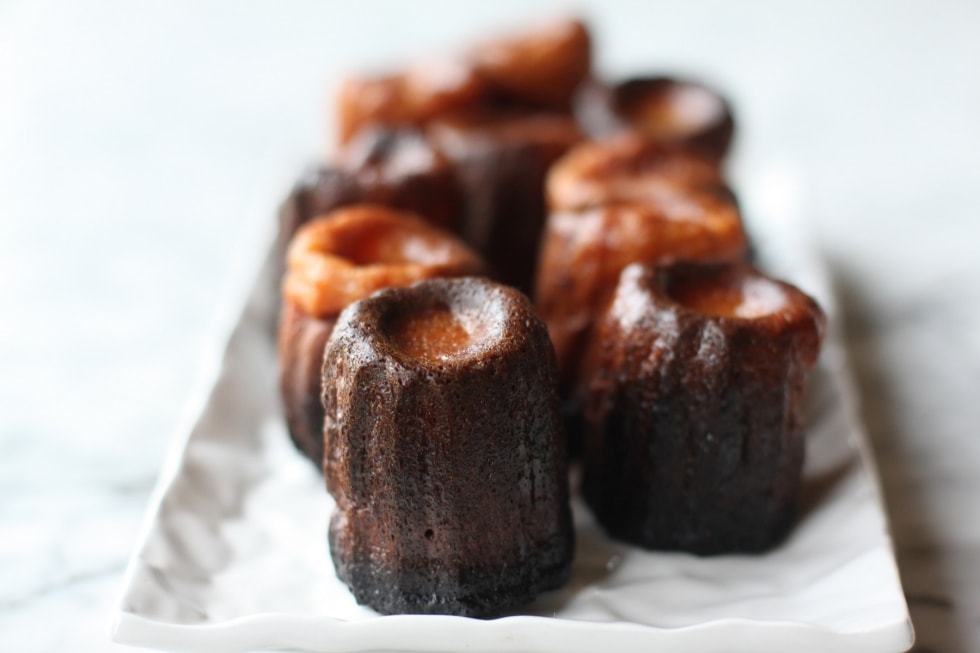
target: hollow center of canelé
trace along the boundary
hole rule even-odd
[[[396,318],[390,328],[391,341],[408,356],[438,362],[442,362],[463,355],[480,343],[486,336],[486,329],[480,321],[465,313],[456,311],[444,304],[438,304],[404,314]]]
[[[776,284],[765,279],[750,277],[741,277],[732,279],[719,280],[699,279],[687,279],[673,285],[669,290],[669,296],[678,303],[694,311],[704,314],[719,317],[751,319],[774,313],[785,306],[787,299],[781,288]]]
[[[645,133],[656,138],[671,138],[682,137],[696,132],[716,121],[723,111],[720,99],[705,89],[695,86],[679,84],[665,84],[636,89],[627,96],[621,99],[621,110],[628,121]]]
[[[339,244],[335,254],[356,266],[413,264],[428,265],[443,263],[451,258],[452,253],[446,241],[431,234],[412,228],[408,225],[394,225],[390,223],[367,225],[346,235]]]

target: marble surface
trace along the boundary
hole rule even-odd
[[[456,42],[482,25],[505,25],[560,4],[499,0],[493,3],[235,3],[0,2],[0,442],[0,651],[127,651],[108,642],[104,625],[170,436],[177,429],[202,357],[216,345],[213,317],[224,290],[256,264],[241,251],[300,164],[322,148],[323,99],[338,71]],[[795,165],[809,184],[814,234],[832,265],[846,314],[845,327],[894,530],[900,568],[918,637],[916,651],[980,651],[980,441],[975,434],[980,412],[980,151],[979,4],[967,2],[831,2],[807,7],[767,0],[753,3],[699,2],[674,3],[580,2],[595,23],[602,49],[601,68],[611,71],[663,69],[697,72],[724,87],[736,103],[741,127],[738,160]]]

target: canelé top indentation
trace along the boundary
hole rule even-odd
[[[487,325],[469,310],[454,310],[449,306],[442,303],[407,312],[397,317],[389,328],[389,336],[394,344],[410,357],[426,359],[432,361],[445,362],[461,356],[465,356],[468,350],[477,349],[486,338],[488,330]]]
[[[412,214],[374,205],[359,205],[338,210],[305,225],[294,237],[288,253],[288,268],[283,287],[285,298],[308,314],[322,318],[339,313],[344,307],[382,288],[406,286],[422,279],[480,273],[483,267],[478,257],[464,243]]]
[[[444,365],[463,362],[502,346],[509,325],[518,310],[513,296],[517,292],[481,279],[464,278],[455,280],[434,280],[380,294],[368,301],[371,310],[364,312],[365,319],[375,323],[378,336],[403,360]]]
[[[669,140],[680,139],[700,132],[715,125],[724,119],[726,111],[723,99],[700,85],[662,78],[627,82],[616,89],[614,100],[615,110],[636,129],[653,138]]]
[[[726,273],[715,277],[700,276],[678,277],[668,284],[666,291],[670,298],[689,309],[704,314],[718,317],[752,319],[775,313],[785,308],[788,301],[785,293],[779,284],[750,272],[744,268],[731,268]]]
[[[810,367],[816,361],[825,329],[826,318],[818,304],[809,296],[791,284],[769,277],[745,263],[709,263],[679,262],[660,266],[633,264],[623,270],[606,318],[627,332],[651,331],[660,334],[678,334],[690,328],[711,330],[732,337],[747,336],[755,341],[792,346],[799,361]]]

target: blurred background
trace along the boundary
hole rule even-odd
[[[845,326],[895,533],[902,576],[922,651],[980,651],[980,440],[976,436],[980,376],[980,5],[976,2],[639,2],[323,2],[0,2],[0,651],[126,651],[107,642],[104,628],[167,444],[178,427],[203,357],[218,345],[217,309],[257,266],[253,245],[274,218],[275,207],[304,163],[327,151],[326,99],[343,70],[392,67],[409,56],[450,49],[482,33],[561,11],[577,11],[591,22],[599,69],[608,75],[655,72],[692,74],[724,90],[738,113],[735,167],[747,171],[781,165],[803,179],[814,236],[831,265],[846,312]]]

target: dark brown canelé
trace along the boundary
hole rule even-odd
[[[377,204],[416,213],[434,225],[456,232],[460,209],[460,198],[453,170],[446,159],[427,143],[420,132],[409,129],[370,128],[364,130],[341,150],[333,164],[308,169],[296,184],[280,211],[280,228],[282,243],[286,243],[303,224],[316,217],[345,206],[364,203]]]
[[[563,387],[572,382],[590,326],[617,284],[620,272],[633,262],[654,263],[676,260],[709,261],[731,261],[743,258],[746,248],[746,238],[737,204],[714,163],[702,157],[654,143],[635,135],[625,135],[606,141],[580,144],[553,167],[546,182],[550,212],[545,228],[537,274],[535,297],[538,309],[548,325],[556,350]]]
[[[532,287],[541,236],[547,214],[545,195],[545,181],[551,165],[581,139],[581,133],[571,117],[561,113],[533,113],[521,111],[483,110],[449,116],[432,121],[427,128],[429,139],[453,163],[464,197],[460,228],[460,237],[483,256],[500,280],[529,293]]]
[[[678,147],[720,161],[727,154],[734,131],[734,122],[730,106],[722,96],[700,83],[668,77],[633,78],[611,86],[594,81],[583,86],[576,103],[576,112],[586,132],[593,138],[605,138],[623,131],[633,131],[656,143]]]
[[[311,222],[302,227],[291,242],[288,257],[288,268],[283,284],[283,306],[279,330],[280,384],[289,433],[297,448],[319,467],[322,463],[323,441],[323,413],[320,383],[324,347],[338,315],[349,304],[382,288],[407,285],[426,278],[475,274],[482,272],[482,263],[463,243],[412,214],[372,205],[360,205],[339,210]]]
[[[516,290],[481,278],[428,280],[409,287],[382,291],[344,310],[326,347],[323,374],[324,402],[326,411],[324,472],[327,486],[337,503],[329,528],[330,551],[339,577],[348,584],[357,600],[383,613],[429,613],[492,617],[529,602],[537,594],[565,583],[574,549],[553,352],[546,330],[527,298]]]
[[[614,298],[596,330],[584,363],[587,395],[583,494],[600,522],[614,537],[651,549],[677,549],[703,555],[762,551],[777,543],[791,525],[803,462],[802,399],[806,376],[818,357],[825,319],[817,303],[796,288],[764,276],[746,264],[703,265],[684,263],[658,268],[636,264],[623,271]]]

